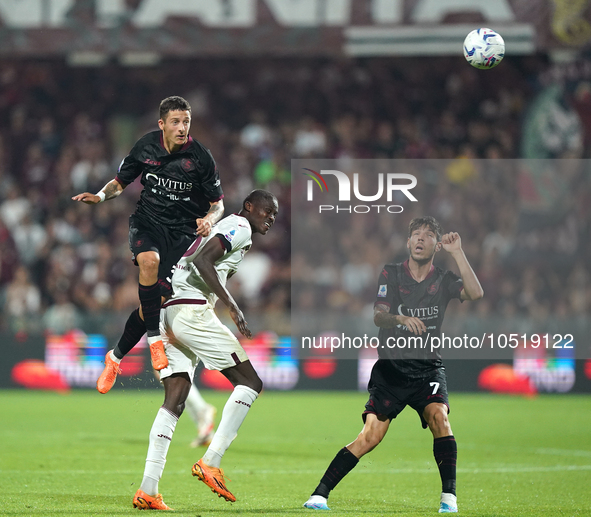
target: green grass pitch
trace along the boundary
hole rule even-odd
[[[120,391],[101,396],[93,391],[76,391],[67,395],[9,390],[0,392],[0,516],[104,516],[139,515],[131,506],[132,498],[141,481],[150,427],[163,398],[163,390]],[[541,396],[532,399],[474,394],[452,394],[450,419],[459,447],[458,476],[458,499],[460,515],[486,517],[501,516],[591,516],[591,396]],[[253,407],[222,464],[231,481],[228,486],[239,499],[234,505],[216,497],[206,486],[190,475],[191,466],[204,452],[188,447],[196,431],[186,414],[178,424],[160,487],[165,502],[183,516],[267,515],[282,516],[315,514],[302,506],[339,448],[353,440],[361,428],[360,414],[366,399],[365,393],[315,392],[265,392]],[[415,412],[408,408],[393,423],[382,445],[364,458],[333,492],[329,501],[332,511],[319,514],[354,516],[394,515],[424,516],[437,514],[440,486],[438,472],[432,456],[432,439],[429,431],[422,430]],[[221,410],[228,394],[204,392],[206,398]]]

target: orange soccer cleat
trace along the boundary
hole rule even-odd
[[[111,359],[109,350],[105,357],[105,367],[103,371],[99,377],[96,385],[99,392],[103,394],[108,392],[113,386],[116,380],[117,376],[121,371],[118,363]]]
[[[237,498],[226,488],[223,469],[211,467],[205,464],[201,458],[197,463],[195,463],[192,469],[192,475],[197,476],[199,480],[203,481],[206,485],[210,487],[213,492],[218,494],[219,497],[223,497],[226,501],[235,502]]]
[[[162,340],[159,340],[149,345],[152,365],[154,369],[159,371],[167,367],[169,363],[165,353],[164,346]]]
[[[138,489],[134,497],[133,502],[133,507],[140,509],[165,510],[174,510],[169,507],[163,502],[161,493],[154,496],[150,496]]]

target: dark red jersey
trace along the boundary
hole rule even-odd
[[[383,304],[391,308],[388,313],[419,318],[426,326],[427,331],[419,337],[409,331],[404,324],[393,328],[379,328],[379,358],[392,360],[395,368],[400,374],[414,378],[429,375],[433,370],[442,366],[441,354],[438,349],[431,351],[430,342],[431,337],[440,337],[445,310],[450,300],[454,298],[460,298],[463,285],[462,279],[452,272],[433,266],[427,276],[422,282],[418,282],[411,276],[407,261],[403,263],[386,265],[380,274],[375,305]]]
[[[205,216],[210,207],[210,202],[215,202],[224,196],[215,162],[209,150],[198,141],[189,136],[188,142],[177,152],[169,153],[165,148],[160,130],[147,133],[136,143],[129,154],[121,163],[116,180],[125,186],[131,183],[141,174],[141,182],[144,187],[137,204],[135,213],[148,223],[176,227],[188,226],[196,229],[196,219]]]

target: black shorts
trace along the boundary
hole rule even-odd
[[[129,244],[134,264],[137,265],[137,257],[141,252],[154,251],[159,254],[160,260],[158,274],[158,281],[163,296],[169,296],[172,292],[171,281],[173,268],[196,238],[196,232],[189,227],[185,227],[178,229],[149,223],[139,216],[132,214],[129,219]]]
[[[425,408],[431,403],[444,403],[450,412],[447,389],[446,376],[443,368],[434,369],[428,377],[417,379],[402,377],[392,369],[390,360],[378,360],[374,365],[368,386],[369,398],[362,416],[364,422],[368,413],[383,415],[392,420],[408,405],[418,413],[423,428],[428,428],[427,423],[422,416]]]

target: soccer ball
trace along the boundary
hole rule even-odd
[[[464,55],[469,64],[478,69],[488,69],[496,67],[504,57],[505,49],[505,44],[503,39],[499,34],[492,30],[487,28],[481,28],[472,31],[467,36],[464,42]]]

